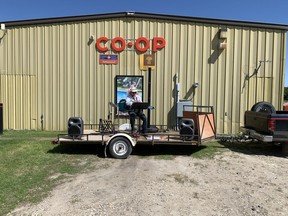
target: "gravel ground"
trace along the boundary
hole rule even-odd
[[[269,155],[258,152],[233,151],[228,149],[211,159],[198,159],[191,156],[177,155],[174,159],[168,160],[158,159],[154,156],[143,157],[133,154],[127,160],[101,159],[99,167],[92,172],[85,174],[81,174],[58,186],[52,191],[50,196],[38,204],[19,207],[8,215],[75,215],[79,216],[94,215],[182,215],[212,216],[267,215],[276,216],[287,215],[288,209],[288,182],[287,177],[288,159],[279,155]]]

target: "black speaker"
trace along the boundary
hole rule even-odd
[[[185,126],[181,128],[180,131],[181,138],[185,141],[190,141],[194,139],[194,129],[190,127]]]
[[[181,120],[180,118],[179,125],[181,138],[186,141],[190,141],[194,139],[194,120],[192,119],[186,118],[182,118]]]
[[[81,117],[70,117],[68,120],[68,135],[72,137],[78,137],[82,135],[84,131],[84,123]]]
[[[193,119],[185,118],[181,118],[179,121],[179,125],[180,129],[184,127],[189,127],[194,128],[194,120]]]

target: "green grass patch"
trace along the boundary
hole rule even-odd
[[[195,151],[192,156],[196,158],[212,158],[216,155],[222,153],[222,152],[227,150],[227,148],[218,142],[216,141],[213,141],[205,143],[201,146],[199,151]]]
[[[67,147],[55,146],[51,144],[51,141],[57,137],[58,132],[36,131],[5,131],[0,137],[0,189],[0,215],[5,215],[16,207],[23,204],[32,202],[33,203],[37,202],[44,198],[55,186],[68,177],[78,173],[87,171],[94,168],[99,158],[95,156],[95,149],[84,147],[85,151],[77,151],[81,148],[73,147]]]

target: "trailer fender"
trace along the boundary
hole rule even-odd
[[[106,156],[106,152],[107,146],[109,151],[109,152],[112,157],[118,159],[125,159],[130,155],[132,151],[132,147],[136,145],[136,142],[128,135],[123,133],[119,133],[114,135],[106,142],[105,149],[105,158]]]
[[[124,137],[128,139],[133,147],[137,144],[136,143],[135,139],[134,139],[129,135],[125,133],[116,133],[107,140],[106,145],[107,146],[110,144],[111,140],[112,140],[117,137]]]

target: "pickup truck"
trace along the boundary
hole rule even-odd
[[[258,140],[262,142],[281,143],[283,148],[282,149],[283,153],[287,154],[288,152],[288,111],[276,111],[273,105],[267,102],[258,102],[252,107],[250,111],[245,111],[244,121],[244,125],[243,129],[244,133],[250,137]]]

